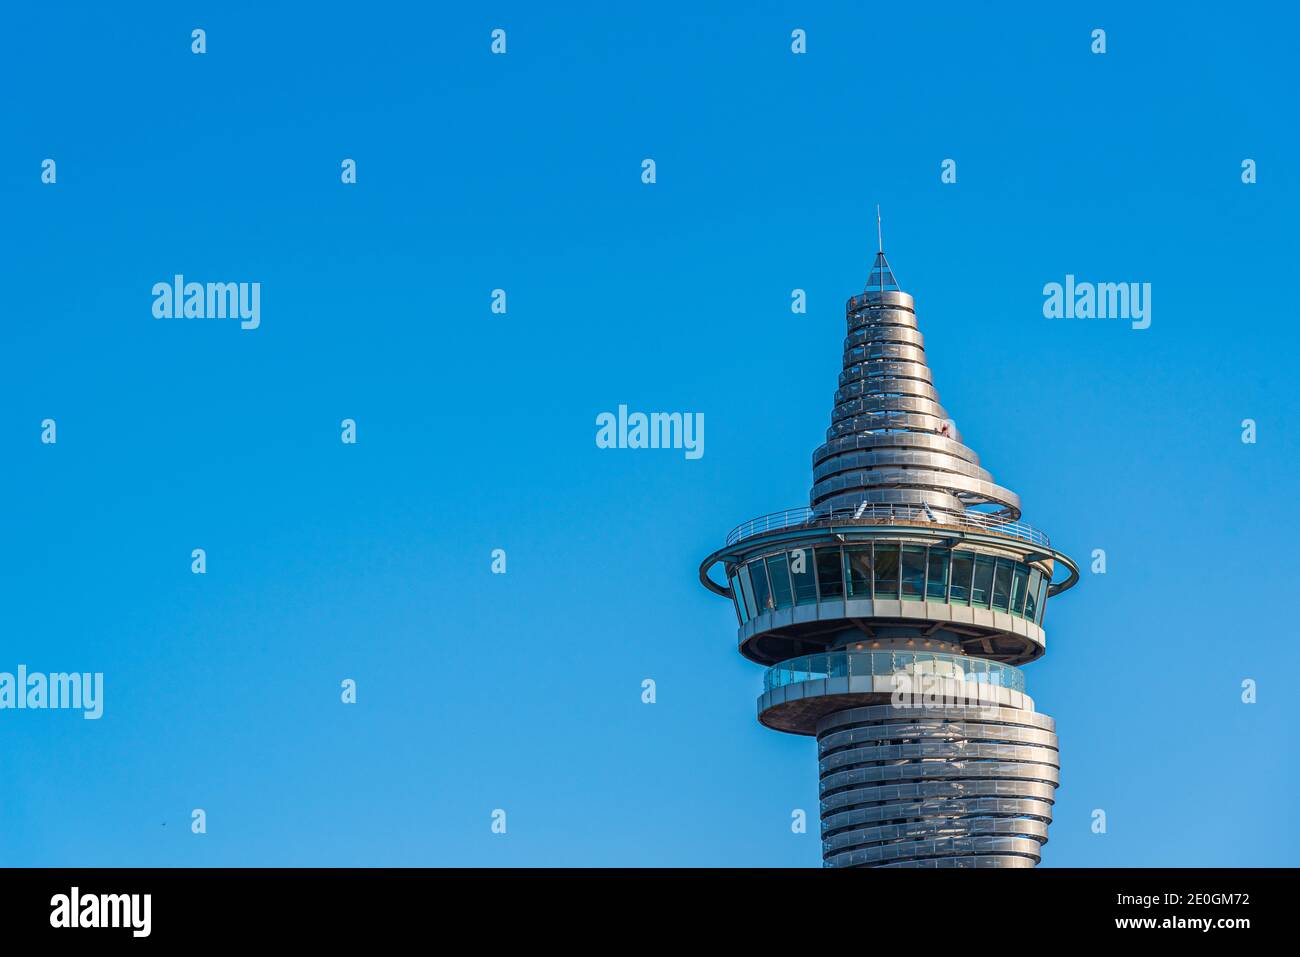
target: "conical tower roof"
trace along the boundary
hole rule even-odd
[[[939,521],[937,512],[960,513],[972,508],[1014,521],[1020,517],[1020,501],[1016,493],[995,484],[989,472],[980,466],[978,455],[966,445],[940,401],[926,357],[912,297],[900,289],[881,248],[864,292],[846,303],[847,336],[844,341],[843,365],[826,443],[813,454],[814,477],[809,503],[818,510],[885,510],[897,517]]]

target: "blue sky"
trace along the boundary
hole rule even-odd
[[[0,328],[1,670],[104,672],[104,717],[0,711],[0,865],[818,865],[817,832],[791,834],[790,809],[816,810],[815,744],[762,729],[753,716],[762,671],[736,653],[733,612],[697,583],[696,566],[737,522],[807,501],[811,454],[828,425],[848,298],[867,280],[880,202],[890,263],[917,307],[942,401],[997,480],[1021,493],[1026,518],[1082,563],[1102,547],[1108,568],[1048,607],[1048,655],[1027,669],[1030,695],[1059,723],[1065,769],[1044,865],[1295,865],[1297,629],[1286,611],[1295,592],[1297,405],[1292,263],[1297,205],[1293,11],[1225,17],[1209,4],[1138,12],[1121,3],[1042,8],[759,4],[742,14],[671,3],[624,9],[499,4],[479,13],[377,3],[290,13],[266,4],[148,4],[121,8],[59,4],[6,9],[0,39],[5,323]],[[262,325],[153,320],[150,287],[179,273],[200,281],[260,281]],[[597,449],[594,416],[618,407],[705,413],[706,454]],[[1065,277],[1152,283],[1153,325],[1043,318],[1042,286]],[[488,53],[494,27],[507,29],[508,54]],[[791,289],[808,290],[808,314],[790,313]],[[507,550],[507,575],[490,574],[491,549]],[[190,833],[191,808],[207,811],[208,834]],[[40,444],[42,419],[57,420],[58,444]],[[358,421],[357,445],[339,442],[344,417]],[[189,572],[194,547],[207,549],[207,575]],[[808,54],[790,54],[793,28],[807,30]],[[489,312],[492,289],[507,290],[508,314]],[[339,703],[342,679],[357,680],[358,703]],[[1107,30],[1107,54],[1088,52],[1095,27]],[[207,30],[207,54],[189,52],[193,28]],[[342,159],[357,160],[358,183],[340,183]],[[1244,678],[1258,681],[1258,704],[1240,703]],[[42,159],[57,160],[57,184],[40,183]],[[1258,184],[1241,183],[1242,159],[1257,160]],[[1107,811],[1108,834],[1090,832],[1092,809]],[[1242,419],[1258,421],[1258,443],[1241,443]],[[957,184],[939,182],[944,158],[957,160]],[[507,834],[490,833],[494,808],[508,811]],[[640,703],[644,677],[657,681],[657,704]],[[645,157],[657,161],[657,183],[639,181]]]

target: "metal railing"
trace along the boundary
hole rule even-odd
[[[1024,673],[1015,667],[979,658],[934,652],[875,651],[852,652],[841,651],[816,654],[792,659],[774,665],[764,674],[764,692],[799,682],[829,678],[900,675],[933,676],[992,685],[1023,693],[1025,689]]]
[[[884,523],[949,525],[1006,535],[1050,549],[1050,541],[1046,534],[1023,522],[1006,520],[989,514],[971,511],[955,513],[923,505],[863,503],[855,507],[823,508],[792,508],[762,516],[736,526],[727,535],[726,546],[760,534],[806,526],[830,524],[877,524]]]

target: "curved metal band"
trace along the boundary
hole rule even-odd
[[[909,866],[922,866],[918,862],[945,857],[1003,855],[1025,858],[1025,866],[1035,866],[1040,859],[1040,843],[1030,838],[989,836],[985,837],[951,838],[858,849],[825,857],[825,865],[833,867],[862,866],[878,866],[888,863],[905,863]]]
[[[980,816],[989,817],[1007,816],[1032,817],[1048,822],[1052,819],[1052,802],[1030,798],[971,797],[958,799],[939,799],[863,807],[826,814],[822,819],[823,835],[830,837],[844,830],[910,821],[924,817],[949,820]]]
[[[828,441],[845,435],[863,432],[872,432],[883,429],[891,429],[923,432],[937,435],[952,434],[952,424],[943,417],[918,413],[894,412],[880,412],[864,414],[850,418],[834,421],[827,431]]]
[[[897,469],[874,469],[837,474],[814,484],[811,494],[814,506],[837,494],[857,489],[894,488],[929,489],[955,496],[964,492],[970,500],[999,505],[1018,514],[1020,510],[1019,500],[1015,493],[988,482],[953,473],[922,469],[901,468]]]
[[[825,756],[819,763],[819,768],[823,774],[899,761],[915,761],[952,757],[954,739],[947,737],[928,737],[920,741],[909,744],[892,744],[852,748]],[[994,742],[976,742],[962,740],[961,752],[963,760],[1010,761],[1048,765],[1059,770],[1059,756],[1054,743],[1050,746]]]
[[[923,351],[924,347],[924,336],[914,328],[898,325],[866,325],[858,328],[848,334],[843,342],[845,350],[861,345],[875,343],[911,346]]]
[[[885,343],[849,344],[846,339],[843,355],[843,364],[847,366],[873,360],[903,361],[921,364],[925,364],[924,350],[907,345]]]
[[[851,382],[868,381],[874,378],[886,378],[891,377],[920,380],[928,384],[933,382],[933,377],[929,368],[922,363],[900,360],[875,359],[862,362],[856,362],[845,367],[838,377],[838,384],[842,387]]]
[[[837,406],[846,401],[865,396],[878,395],[896,395],[923,398],[938,404],[938,393],[930,383],[918,379],[904,378],[880,378],[876,379],[859,379],[843,386],[835,392],[835,401]]]
[[[930,415],[943,422],[950,422],[950,418],[942,406],[933,400],[893,394],[881,394],[873,393],[866,396],[849,400],[836,405],[832,412],[832,421],[840,421],[862,415],[899,412]]]
[[[814,467],[829,458],[853,451],[868,449],[916,449],[943,453],[979,465],[979,457],[973,450],[948,436],[926,433],[891,432],[887,433],[858,433],[831,439],[814,451],[813,456]]]
[[[895,327],[916,330],[918,326],[917,319],[914,313],[906,310],[865,310],[848,314],[847,318],[848,330],[851,334],[862,330],[879,329],[889,327]]]
[[[1028,726],[962,721],[958,722],[945,722],[939,727],[926,728],[931,734],[950,740],[961,740],[969,742],[994,742],[1041,746],[1057,748],[1057,737],[1053,731]],[[819,740],[819,750],[827,756],[840,749],[894,739],[907,732],[900,732],[898,724],[875,724],[825,732]]]
[[[819,739],[827,730],[849,726],[866,726],[888,723],[895,732],[902,734],[920,733],[928,729],[945,726],[949,722],[969,722],[971,718],[969,709],[954,707],[927,707],[922,714],[909,713],[889,705],[874,705],[843,710],[827,716],[818,725]],[[980,708],[980,724],[1025,726],[1055,733],[1055,721],[1049,716],[1035,711],[998,707]]]
[[[959,474],[975,480],[992,483],[992,476],[987,470],[950,454],[925,450],[901,449],[894,448],[863,452],[848,452],[826,459],[813,468],[814,484],[837,473],[890,466],[905,466]]]
[[[993,799],[1036,800],[1049,804],[1054,803],[1055,786],[1041,782],[1023,781],[979,780],[967,781],[951,780],[882,785],[838,792],[821,799],[820,806],[823,817],[864,807],[890,808],[894,803],[961,797],[979,797]]]
[[[943,761],[852,769],[828,773],[821,781],[822,793],[827,794],[840,790],[876,783],[895,783],[941,779],[970,780],[974,779],[1023,780],[1059,785],[1059,768],[1051,765],[1010,761],[973,762],[968,768],[957,762],[961,755],[954,754],[951,761]]]
[[[900,843],[933,840],[939,838],[954,838],[993,835],[1032,839],[1043,845],[1047,840],[1048,822],[1030,818],[977,817],[957,820],[942,818],[849,830],[823,839],[823,854],[828,855],[851,849],[885,845],[896,846]]]

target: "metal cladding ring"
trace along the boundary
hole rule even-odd
[[[903,346],[926,347],[926,339],[915,326],[884,324],[882,325],[860,325],[845,335],[844,346],[864,346],[872,342],[896,342]]]
[[[834,854],[823,859],[826,867],[871,867],[892,864],[911,867],[925,867],[944,866],[942,858],[968,857],[978,859],[992,856],[1022,858],[1024,863],[968,864],[963,866],[1032,867],[1039,863],[1041,842],[1031,838],[990,836],[986,837],[956,838],[871,847]],[[947,866],[961,866],[954,863]]]
[[[880,378],[895,377],[905,379],[915,379],[928,383],[932,383],[932,374],[928,367],[921,363],[906,361],[894,361],[881,359],[862,363],[854,363],[845,368],[838,377],[838,384],[842,387],[851,382]]]
[[[835,401],[837,405],[849,400],[864,396],[879,395],[894,395],[924,398],[937,404],[939,400],[937,391],[929,383],[922,380],[906,378],[882,378],[874,380],[856,380],[842,386],[835,392]]]
[[[925,364],[924,350],[908,345],[877,343],[858,345],[850,345],[846,339],[843,355],[843,365],[847,366],[871,360],[879,360],[902,361],[920,364]]]
[[[1015,493],[994,484],[949,472],[907,468],[891,469],[886,468],[840,473],[812,485],[811,497],[814,507],[832,496],[859,489],[869,490],[885,487],[905,488],[922,490],[929,489],[956,496],[961,495],[963,500],[983,504],[994,504],[1000,506],[1008,513],[1020,514],[1020,501]]]
[[[888,429],[923,432],[938,435],[952,435],[954,430],[950,421],[942,417],[917,413],[907,413],[881,412],[835,421],[827,431],[828,440],[859,432],[871,432]]]
[[[849,333],[844,342],[844,348],[848,349],[861,345],[880,343],[896,344],[913,347],[923,351],[925,340],[919,331],[902,326],[887,325],[889,326],[866,326]]]
[[[943,422],[951,422],[950,418],[943,407],[930,399],[891,394],[872,393],[864,397],[849,400],[834,406],[832,413],[832,421],[839,421],[861,415],[868,415],[887,412],[901,412],[931,415]]]
[[[875,315],[893,313],[914,314],[913,304],[910,298],[906,303],[868,302],[855,299],[851,299],[846,302],[846,315],[871,314]]]
[[[918,468],[880,468],[840,473],[814,484],[812,488],[812,499],[820,501],[832,495],[854,490],[890,487],[935,490],[954,495],[964,494],[991,503],[1018,510],[1019,502],[1014,494],[991,483],[951,473]]]
[[[849,830],[823,839],[823,854],[828,855],[851,849],[883,845],[896,845],[901,842],[993,835],[1035,839],[1040,845],[1047,842],[1048,823],[1037,819],[984,817],[964,819],[937,818],[918,822],[895,824]]]
[[[1059,781],[1059,750],[1053,722],[1047,716],[1007,707],[901,709],[885,704],[836,711],[817,725],[824,863],[828,866],[950,866],[944,863],[966,858],[962,866],[1031,866],[1038,863],[1041,845],[1046,843],[1055,788]]]
[[[969,721],[946,721],[926,727],[935,736],[944,735],[947,739],[980,742],[991,741],[1056,748],[1056,735],[1051,731],[1030,726],[980,723]],[[820,740],[823,754],[829,754],[839,749],[892,739],[898,737],[899,731],[897,724],[873,724],[864,726],[824,732]]]
[[[908,744],[895,744],[852,748],[828,755],[819,762],[819,769],[823,775],[887,761],[903,761],[912,762],[938,758],[952,758],[954,750],[959,750],[963,760],[1000,761],[1012,761],[1050,765],[1059,771],[1059,756],[1054,742],[1050,745],[1027,745],[990,741],[974,742],[962,740],[960,748],[954,748],[956,738],[937,736]]]
[[[828,441],[813,452],[813,462],[815,466],[833,457],[852,451],[868,449],[916,449],[943,453],[979,465],[980,459],[975,452],[960,442],[945,436],[925,433],[891,432],[887,433],[862,433],[849,435]]]
[[[895,708],[891,705],[874,705],[840,711],[825,717],[818,725],[818,738],[828,730],[846,727],[862,727],[887,723],[891,730],[902,733],[926,731],[953,722],[970,722],[972,716],[970,708],[952,707],[928,707],[919,713],[906,709]],[[1055,722],[1051,717],[1037,712],[995,706],[978,708],[979,724],[1019,726],[1039,729],[1055,733]]]
[[[865,290],[864,292],[847,300],[845,304],[846,315],[864,309],[870,310],[901,309],[914,312],[914,300],[911,295],[900,291],[890,290]]]
[[[1031,869],[1037,863],[1031,859],[1005,855],[984,855],[976,857],[962,856],[893,863],[879,865],[880,869],[899,868],[951,869],[1018,868]]]
[[[961,474],[980,481],[992,482],[992,476],[982,467],[945,453],[908,449],[882,449],[874,451],[844,453],[825,460],[813,469],[814,484],[837,473],[888,466],[902,466]]]
[[[832,793],[837,790],[855,788],[877,783],[895,783],[922,780],[947,779],[964,780],[987,778],[1003,780],[1022,779],[1059,786],[1059,767],[1038,763],[1024,763],[1016,761],[973,761],[969,768],[961,761],[961,753],[953,753],[943,760],[891,766],[858,768],[830,772],[820,781],[824,793]]]
[[[848,329],[853,332],[858,329],[887,326],[900,326],[912,329],[917,329],[917,319],[913,311],[899,309],[878,309],[874,310],[861,310],[849,313],[847,317]]]
[[[855,811],[863,807],[874,807],[896,814],[895,806],[904,803],[952,798],[974,797],[1007,800],[1034,800],[1051,805],[1054,801],[1055,786],[1043,783],[1026,781],[977,780],[973,781],[932,781],[883,785],[843,791],[820,799],[820,811],[824,821],[837,814]]]
[[[913,297],[909,294],[896,289],[889,290],[866,290],[862,293],[847,300],[846,305],[846,310],[867,307],[878,306],[913,308]]]
[[[822,819],[823,832],[828,838],[842,831],[892,823],[903,823],[921,818],[950,820],[984,816],[1036,818],[1048,823],[1052,818],[1052,804],[1047,801],[1025,798],[998,798],[977,797],[962,799],[940,799],[925,801],[913,801],[873,807],[861,807],[846,811],[827,814]]]

